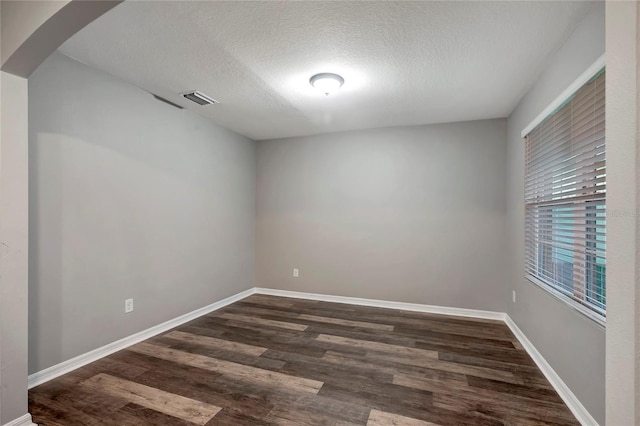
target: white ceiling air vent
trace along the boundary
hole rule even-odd
[[[194,102],[202,106],[207,105],[219,103],[219,102],[201,92],[197,91],[193,91],[182,94],[185,98]]]

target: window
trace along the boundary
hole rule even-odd
[[[525,274],[535,283],[564,299],[584,312],[603,321],[606,314],[606,271],[605,206],[606,184],[605,139],[605,70],[601,69],[563,103],[525,135]]]

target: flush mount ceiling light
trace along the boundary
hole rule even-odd
[[[311,77],[309,81],[312,86],[317,89],[321,90],[327,96],[332,93],[339,89],[344,83],[344,79],[340,75],[332,73],[320,73]]]

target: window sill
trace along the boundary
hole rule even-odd
[[[606,329],[606,318],[577,303],[569,297],[562,293],[550,287],[546,284],[533,276],[527,275],[524,277],[537,287],[558,299],[575,311],[598,325],[601,329]]]

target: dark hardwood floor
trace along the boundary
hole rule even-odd
[[[497,321],[470,319],[313,301],[255,295],[168,332],[126,349],[32,389],[29,394],[29,409],[36,423],[44,425],[329,425],[577,425],[577,421],[505,325]]]

